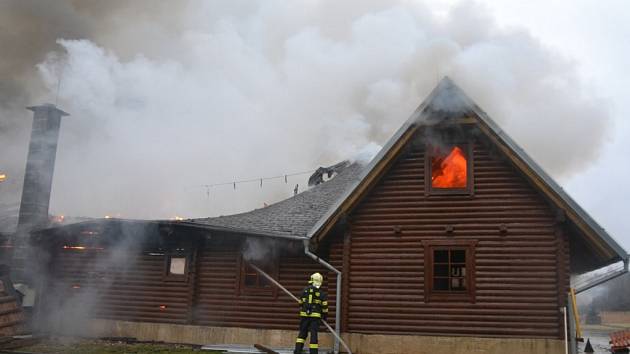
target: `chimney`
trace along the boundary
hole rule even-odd
[[[46,226],[48,222],[48,214],[50,197],[57,147],[61,117],[69,115],[52,104],[45,104],[27,108],[34,112],[31,137],[24,179],[18,222],[18,234],[28,233],[32,229]]]

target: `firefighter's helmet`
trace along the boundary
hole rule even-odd
[[[313,273],[310,278],[310,283],[314,285],[315,287],[319,288],[322,284],[323,280],[323,276],[319,273]]]

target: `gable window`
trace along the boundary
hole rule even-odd
[[[474,276],[474,241],[423,241],[425,249],[425,299],[427,302],[432,301],[469,301],[474,302],[474,289],[475,285]]]
[[[428,148],[427,161],[427,186],[429,194],[468,194],[472,192],[472,174],[471,153],[468,144],[453,144],[445,146],[431,146]]]
[[[253,268],[251,263],[242,258],[241,264],[240,277],[240,293],[262,294],[276,295],[276,287],[265,277]],[[270,261],[263,264],[257,264],[255,265],[272,277],[276,277],[278,272],[277,262]]]

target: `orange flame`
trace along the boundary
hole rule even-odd
[[[63,215],[55,215],[51,217],[51,221],[55,223],[63,223],[65,219],[65,216]]]
[[[76,250],[102,250],[105,248],[98,247],[94,247],[76,246],[71,246],[65,245],[64,244],[63,249]]]
[[[81,286],[77,284],[76,284],[72,285],[73,290],[74,289],[78,289],[82,287]]]
[[[467,163],[466,158],[461,148],[457,146],[455,146],[446,157],[433,157],[432,162],[432,188],[466,188],[467,184]]]
[[[162,311],[166,310],[167,306],[165,305],[159,305],[159,309]]]
[[[63,248],[64,249],[82,250],[84,250],[87,248],[83,246],[70,246],[64,245]]]

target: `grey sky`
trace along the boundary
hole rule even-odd
[[[568,1],[547,1],[543,0],[521,1],[499,1],[483,0],[493,11],[496,19],[502,26],[521,26],[526,28],[544,43],[575,61],[581,75],[592,84],[600,95],[609,99],[614,126],[598,158],[585,170],[570,177],[562,183],[569,192],[626,250],[630,251],[630,174],[630,76],[628,69],[630,61],[630,4],[624,0],[590,1],[586,0]]]

